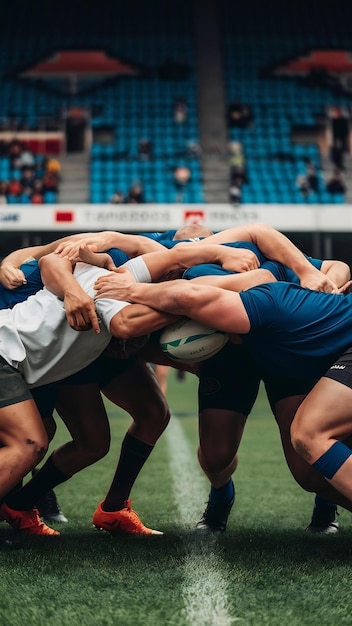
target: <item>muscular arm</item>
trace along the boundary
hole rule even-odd
[[[337,292],[337,286],[329,276],[321,272],[311,265],[302,252],[283,234],[268,225],[260,223],[257,223],[239,227],[227,229],[194,244],[196,246],[204,246],[215,243],[222,243],[234,241],[249,241],[254,243],[268,259],[278,261],[285,265],[294,271],[300,279],[301,286],[319,291]]]
[[[99,325],[95,309],[94,302],[82,288],[76,280],[72,272],[72,263],[67,259],[62,258],[55,254],[44,256],[40,261],[40,267],[43,281],[47,288],[63,300],[69,325],[76,330],[83,330],[92,326],[96,332],[99,332]],[[113,317],[110,323],[110,331],[112,335],[121,339],[127,339],[141,336],[162,328],[176,319],[174,315],[164,312],[160,312],[148,306],[137,304],[123,308]]]
[[[206,324],[211,327],[215,327],[228,333],[247,333],[250,327],[249,320],[240,298],[239,294],[230,291],[207,285],[197,285],[190,281],[179,280],[155,284],[135,283],[129,272],[125,271],[119,274],[119,280],[115,287],[114,298],[152,307],[158,306],[158,310],[179,315],[185,315]]]
[[[173,314],[156,310],[144,304],[132,304],[131,306],[127,306],[117,313],[112,319],[110,323],[110,331],[113,336],[122,339],[128,339],[145,335],[160,329],[176,320],[178,316]]]
[[[162,251],[164,248],[160,243],[141,235],[134,235],[113,231],[104,231],[99,233],[91,233],[76,235],[74,239],[67,241],[58,241],[55,252],[61,256],[67,257],[71,260],[77,260],[79,245],[93,246],[97,252],[103,252],[111,248],[118,248],[127,254],[130,258],[150,252]]]
[[[343,286],[346,282],[350,280],[351,276],[351,272],[350,268],[348,264],[341,261],[330,260],[326,260],[322,262],[321,271],[335,283],[339,288]]]
[[[149,238],[137,235],[129,235],[112,231],[104,231],[100,233],[82,233],[71,235],[58,239],[53,242],[42,245],[19,249],[11,253],[4,258],[0,266],[0,283],[5,287],[13,289],[23,284],[24,278],[23,272],[19,269],[20,265],[29,259],[39,259],[46,255],[57,251],[61,257],[66,257],[70,260],[77,260],[79,248],[81,244],[94,245],[97,251],[104,251],[115,246],[125,252],[128,256],[132,257],[151,252],[164,250],[163,246],[157,242]]]
[[[229,270],[239,272],[244,272],[258,268],[259,264],[257,257],[251,251],[236,249],[219,245],[213,245],[198,247],[195,243],[178,245],[169,250],[165,249],[160,252],[146,254],[141,257],[148,269],[151,276],[152,281],[160,280],[169,270],[180,269],[185,269],[196,265],[210,263],[216,263]]]
[[[39,261],[42,279],[45,286],[56,295],[63,300],[68,322],[73,329],[78,330],[84,330],[92,327],[96,333],[100,332],[99,325],[94,302],[82,288],[76,280],[72,273],[72,265],[71,261],[61,258],[54,254],[43,256]]]
[[[198,284],[209,285],[228,290],[238,292],[240,292],[258,285],[269,282],[276,282],[276,279],[271,272],[265,269],[258,269],[239,274],[217,275],[200,276],[191,280],[192,284]]]

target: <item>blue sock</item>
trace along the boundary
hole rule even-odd
[[[214,488],[216,487],[211,486],[209,499],[213,502],[229,502],[234,499],[235,493],[235,488],[232,479],[230,479],[226,484],[219,488]]]
[[[317,495],[315,497],[315,505],[318,507],[327,507],[332,508],[336,510],[337,509],[337,505],[336,504],[329,501],[320,497],[321,496]]]
[[[331,480],[335,474],[352,454],[352,450],[340,441],[336,441],[327,451],[312,464],[312,467],[322,474],[326,478]]]

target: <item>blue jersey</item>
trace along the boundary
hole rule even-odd
[[[284,265],[278,262],[274,261],[266,260],[261,266],[262,269],[266,269],[270,271],[278,281],[291,282],[289,283],[300,284],[300,279],[291,269]],[[323,262],[322,260],[309,257],[305,255],[309,261],[316,269],[321,270]]]
[[[141,233],[141,235],[146,237],[163,244],[164,246],[164,241],[172,241],[177,231],[175,230],[167,230],[169,231],[161,232],[145,233]]]
[[[250,332],[243,337],[263,375],[286,377],[306,377],[315,379],[321,377],[331,365],[352,343],[352,294],[347,296],[313,291],[304,289],[297,285],[280,282],[273,282],[254,287],[239,294],[248,315],[251,326]]]
[[[28,262],[23,263],[20,267],[26,277],[27,283],[11,290],[5,287],[0,284],[0,309],[11,308],[16,304],[25,300],[31,295],[35,294],[44,287],[41,277],[38,260],[33,260]],[[130,259],[127,254],[116,248],[112,248],[107,251],[112,258],[117,268]]]
[[[38,262],[37,259],[29,262],[24,263],[20,267],[26,277],[27,283],[11,290],[4,287],[0,284],[0,309],[11,308],[17,303],[26,300],[31,295],[43,288]]]
[[[250,242],[236,242],[232,243],[221,244],[231,247],[251,250],[258,258],[261,269],[267,269],[272,273],[275,279],[279,281],[292,282],[298,284],[300,283],[298,276],[290,269],[278,262],[268,260],[262,253],[256,245]],[[216,264],[201,264],[188,269],[184,272],[183,277],[188,280],[202,276],[217,275],[226,275],[237,274],[238,272],[225,269],[220,265]],[[322,265],[323,261],[309,257],[306,257],[316,268],[320,270]]]
[[[178,239],[175,240],[174,237],[177,231],[175,230],[170,230],[162,233],[157,232],[153,233],[142,233],[141,235],[154,240],[161,244],[164,248],[170,249],[174,247],[180,243],[190,243],[196,241],[200,241],[206,237],[200,237],[182,240]]]
[[[217,275],[223,275],[234,274],[238,273],[228,270],[224,269],[220,264],[200,264],[188,269],[184,273],[182,277],[189,280],[200,276]],[[221,245],[238,249],[246,249],[251,251],[257,256],[260,266],[267,260],[257,246],[251,242],[232,242],[230,243],[225,243]]]

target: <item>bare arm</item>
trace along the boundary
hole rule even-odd
[[[150,333],[160,329],[176,320],[179,317],[173,314],[160,311],[143,304],[134,304],[125,307],[114,316],[110,323],[110,332],[115,337],[126,340],[135,337],[139,337]]]
[[[350,268],[348,264],[341,261],[331,260],[326,260],[322,262],[321,271],[335,283],[339,288],[349,281],[351,277],[351,272]]]
[[[259,262],[257,258],[251,251],[236,249],[220,245],[212,245],[199,247],[194,243],[177,246],[169,250],[165,249],[160,252],[146,254],[141,257],[148,269],[151,276],[152,281],[159,280],[170,270],[179,269],[185,269],[199,264],[210,263],[216,263],[228,270],[239,272],[246,272],[259,267]],[[249,251],[249,255],[245,254]]]
[[[61,258],[54,254],[50,254],[43,257],[40,261],[40,268],[43,282],[47,288],[64,301],[64,306],[68,322],[73,329],[78,330],[85,330],[92,327],[96,333],[100,332],[99,325],[94,302],[82,288],[76,280],[72,273],[72,263],[66,259]]]
[[[224,243],[234,241],[249,241],[255,244],[268,259],[278,261],[290,268],[296,273],[300,280],[301,286],[307,288],[318,291],[337,292],[337,286],[330,277],[316,269],[306,258],[302,252],[283,234],[268,225],[261,223],[255,223],[246,226],[228,229],[220,232],[194,244],[196,246],[204,246],[215,243]]]
[[[130,258],[150,252],[159,251],[165,249],[160,243],[141,235],[134,235],[111,231],[104,231],[99,233],[90,233],[77,235],[75,238],[68,241],[57,242],[56,253],[71,260],[77,260],[79,245],[94,246],[95,250],[99,252],[103,252],[111,248],[118,248],[127,254]]]
[[[114,289],[116,299],[146,305],[152,307],[157,306],[158,310],[179,315],[185,315],[213,327],[216,322],[216,328],[231,333],[248,333],[250,326],[248,317],[241,300],[239,294],[230,291],[207,285],[197,285],[190,281],[179,280],[155,284],[136,283],[128,271],[119,273],[118,282]],[[99,280],[94,284],[99,298]]]
[[[66,242],[78,241],[82,234],[72,235],[54,241],[47,244],[23,248],[14,251],[4,258],[0,266],[0,283],[5,287],[9,289],[14,289],[22,284],[25,278],[23,273],[19,268],[21,264],[29,260],[37,259],[38,260],[44,256],[54,252],[59,242],[63,245]]]
[[[276,279],[271,272],[265,269],[258,269],[239,274],[217,275],[211,275],[198,277],[191,280],[192,283],[198,284],[209,285],[228,290],[238,292],[240,292],[261,284],[269,282],[276,282]]]
[[[19,269],[20,265],[29,259],[39,259],[44,256],[57,251],[62,257],[66,257],[70,260],[77,260],[79,247],[83,244],[96,246],[96,250],[103,251],[113,247],[119,248],[131,257],[137,256],[149,252],[165,250],[163,246],[157,242],[144,236],[130,235],[113,231],[104,231],[100,233],[81,233],[67,236],[56,240],[47,244],[19,249],[11,253],[4,258],[0,266],[0,282],[5,288],[14,289],[22,284],[25,278],[23,272]]]

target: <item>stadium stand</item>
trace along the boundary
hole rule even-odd
[[[330,194],[327,190],[321,150],[318,142],[319,124],[326,121],[328,106],[350,107],[351,94],[343,92],[338,83],[333,86],[313,79],[317,74],[301,77],[292,74],[280,75],[275,74],[275,68],[286,65],[302,56],[308,56],[316,50],[350,50],[349,17],[352,9],[346,2],[342,2],[337,10],[332,11],[328,3],[314,1],[307,3],[300,0],[294,3],[283,3],[276,0],[267,4],[252,0],[245,3],[234,3],[223,0],[219,2],[219,13],[222,19],[223,54],[228,105],[236,101],[249,105],[254,120],[249,127],[228,127],[229,141],[238,141],[243,145],[249,181],[242,186],[242,203],[344,203],[344,194]],[[318,190],[304,196],[296,186],[297,177],[305,172],[308,160],[313,163],[318,174]]]
[[[142,181],[147,201],[173,202],[177,199],[172,176],[175,167],[187,164],[192,174],[184,196],[186,202],[203,202],[200,162],[191,147],[198,144],[194,65],[191,33],[192,7],[176,1],[167,3],[153,2],[153,10],[139,2],[99,7],[96,3],[75,5],[64,3],[50,7],[41,2],[30,6],[16,0],[6,11],[0,31],[2,35],[0,46],[0,80],[2,92],[0,107],[1,127],[8,130],[15,119],[18,127],[38,131],[43,118],[58,121],[69,107],[82,107],[89,111],[91,125],[90,196],[85,199],[94,203],[105,202],[120,188],[126,193],[136,179]],[[130,65],[138,74],[99,83],[93,81],[84,83],[84,89],[67,95],[62,89],[62,82],[55,78],[30,80],[18,77],[22,73],[61,50],[104,50],[109,55]],[[154,157],[147,163],[138,158],[138,144],[142,138],[151,139]],[[174,103],[183,98],[187,105],[187,114],[184,123],[174,122]],[[6,23],[11,23],[11,36],[6,29]],[[67,9],[72,18],[67,20]],[[105,139],[109,129],[109,141]]]
[[[87,112],[90,134],[84,149],[89,152],[79,171],[77,163],[63,159],[62,184],[59,197],[49,193],[45,200],[107,202],[120,190],[124,197],[137,180],[143,186],[145,202],[172,203],[181,197],[173,179],[175,167],[187,167],[192,175],[182,191],[182,202],[226,201],[220,187],[226,185],[230,164],[222,165],[216,154],[206,162],[203,143],[211,115],[201,111],[206,90],[199,90],[199,53],[204,54],[208,44],[208,57],[202,63],[212,71],[201,73],[215,94],[224,84],[213,83],[214,39],[203,33],[205,46],[198,46],[202,28],[194,29],[195,19],[212,3],[151,0],[148,4],[133,0],[128,3],[59,3],[52,5],[42,2],[30,3],[14,0],[3,8],[0,26],[0,140],[3,133],[44,133],[47,138],[42,153],[31,134],[32,149],[38,154],[57,154],[63,144],[58,137],[64,133],[65,114],[75,106]],[[321,141],[323,125],[328,126],[327,109],[336,105],[350,111],[350,93],[344,93],[340,83],[319,82],[319,72],[310,73],[307,78],[278,73],[276,69],[317,51],[349,50],[351,8],[345,0],[332,13],[327,2],[310,1],[308,9],[305,2],[283,3],[276,0],[268,4],[253,0],[242,3],[220,0],[217,4],[227,106],[239,100],[250,108],[252,118],[248,126],[227,128],[227,140],[243,145],[247,176],[241,189],[241,203],[341,203],[349,199],[349,185],[345,194],[328,192],[326,182],[333,169]],[[60,51],[101,51],[127,68],[127,75],[99,80],[91,75],[82,83],[36,74],[30,79],[22,76]],[[318,179],[316,189],[307,194],[300,190],[297,181],[306,171],[308,161],[315,167]],[[151,142],[152,158],[142,159],[137,148],[143,139]],[[174,113],[175,103],[181,100],[186,106],[186,115],[177,122]],[[5,159],[1,157],[0,180],[11,178]],[[75,196],[74,176],[82,178],[83,190]],[[211,197],[207,182],[212,176],[218,186]],[[71,170],[73,180],[65,195],[63,191]],[[209,110],[214,99],[212,93],[206,104]],[[210,27],[210,22],[198,20],[202,27]],[[87,169],[87,181],[83,179],[82,169]]]

